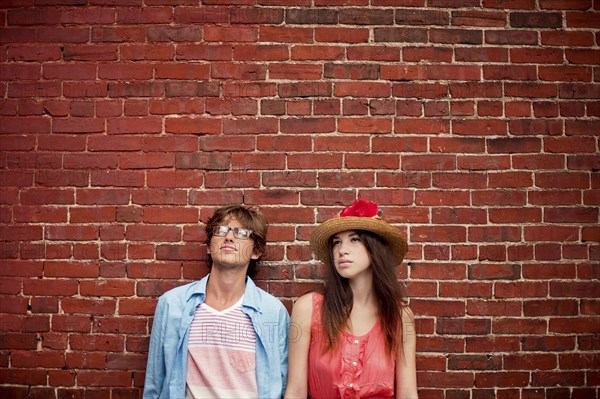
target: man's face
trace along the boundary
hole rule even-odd
[[[228,218],[219,223],[222,233],[226,232],[224,236],[220,236],[217,229],[213,230],[213,235],[210,241],[208,252],[211,256],[213,263],[213,267],[247,267],[252,259],[258,259],[259,255],[255,253],[253,248],[254,244],[254,240],[251,236],[245,239],[244,231],[239,231],[236,238],[235,230],[231,229],[227,230],[223,227],[244,229],[241,223],[233,218]]]

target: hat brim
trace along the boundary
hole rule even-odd
[[[365,230],[376,234],[383,238],[389,246],[393,254],[397,265],[402,263],[408,249],[407,242],[398,229],[380,219],[365,217],[348,216],[344,217],[339,217],[328,220],[316,227],[311,234],[310,239],[310,245],[314,253],[316,258],[325,263],[329,260],[328,241],[332,235],[349,230]]]

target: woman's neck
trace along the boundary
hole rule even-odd
[[[376,303],[376,301],[373,290],[373,281],[372,274],[368,273],[360,276],[360,277],[350,280],[349,284],[353,294],[353,306],[359,306],[363,307],[372,306]]]

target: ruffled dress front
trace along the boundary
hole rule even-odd
[[[340,336],[340,342],[331,350],[324,353],[324,344],[326,340],[326,335],[322,328],[321,321],[323,296],[313,292],[312,297],[313,309],[311,321],[311,338],[309,350],[308,383],[310,399],[353,398],[394,398],[395,368],[395,356],[390,357],[386,350],[384,336],[379,319],[369,332],[361,336],[355,336],[343,331]]]

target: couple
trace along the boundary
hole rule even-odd
[[[218,209],[206,224],[206,241],[211,273],[199,281],[172,289],[160,297],[153,322],[143,398],[282,398],[350,398],[417,398],[414,318],[406,304],[404,291],[394,270],[407,252],[407,243],[398,230],[381,219],[375,203],[359,199],[331,219],[319,225],[311,234],[310,243],[315,255],[327,266],[327,279],[322,293],[309,293],[299,298],[294,305],[291,321],[293,330],[289,337],[289,375],[288,370],[288,332],[290,325],[288,312],[279,300],[257,287],[250,278],[266,248],[267,221],[257,210],[240,206],[229,206]]]

